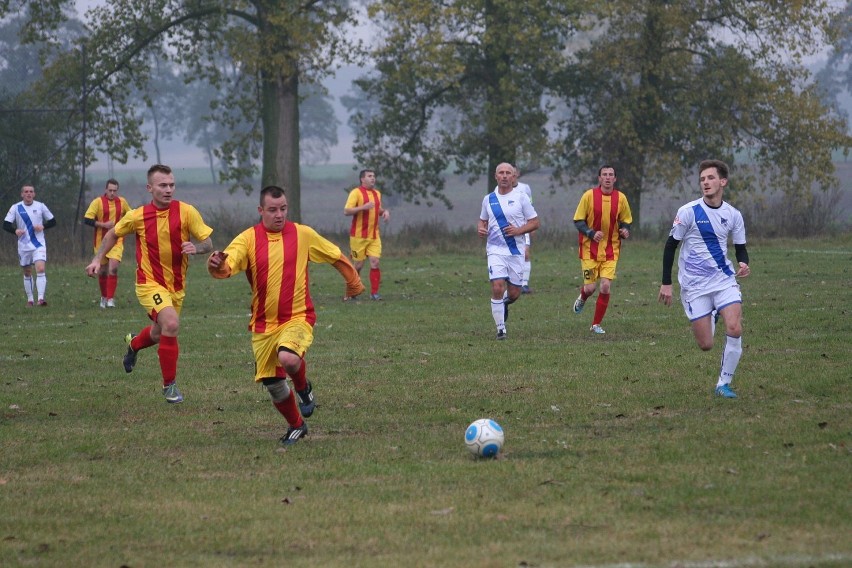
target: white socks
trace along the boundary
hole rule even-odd
[[[731,383],[742,353],[742,337],[732,337],[726,335],[726,341],[722,357],[720,375],[717,383],[717,387]]]
[[[29,302],[33,302],[33,285],[32,278],[27,276],[23,276],[23,282],[25,293]]]
[[[491,298],[491,309],[493,318],[498,329],[505,328],[504,311],[504,302],[502,299],[496,300]]]
[[[36,275],[36,282],[37,296],[39,301],[44,300],[46,288],[47,280],[45,273],[40,273]]]

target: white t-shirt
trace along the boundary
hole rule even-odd
[[[486,253],[504,255],[524,255],[526,246],[524,236],[506,237],[500,228],[510,225],[521,226],[537,216],[529,198],[523,191],[518,191],[514,188],[508,193],[502,196],[497,190],[483,197],[480,220],[488,221],[488,234],[486,242]]]
[[[18,237],[18,252],[30,252],[42,247],[47,248],[43,230],[37,231],[33,228],[37,225],[42,225],[55,217],[44,203],[35,200],[29,205],[25,205],[22,200],[11,207],[4,220],[15,224],[17,229],[25,229],[24,233]]]
[[[678,279],[683,299],[690,301],[699,296],[712,292],[723,290],[736,284],[734,264],[727,258],[727,242],[730,235],[734,244],[746,244],[746,234],[742,214],[735,208],[725,201],[717,208],[709,207],[701,198],[682,206],[678,211],[669,235],[682,243],[678,263]]]

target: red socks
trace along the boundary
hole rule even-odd
[[[106,285],[104,297],[108,299],[113,299],[114,297],[117,286],[117,275],[108,275],[106,278]]]
[[[104,298],[108,297],[107,294],[108,287],[107,280],[107,276],[103,275],[99,275],[98,280],[101,296]]]
[[[175,382],[179,352],[177,337],[161,336],[159,346],[158,352],[164,387],[169,385]]]
[[[141,330],[139,334],[131,340],[130,346],[135,352],[145,348],[155,345],[155,343],[151,338],[151,326],[147,326]]]
[[[605,294],[599,293],[596,304],[594,317],[592,325],[600,324],[607,310],[608,304],[610,298],[610,294]]]
[[[273,402],[273,404],[276,408],[285,418],[288,423],[291,427],[297,428],[303,424],[303,419],[296,403],[295,393],[291,390],[287,399],[280,402]]]
[[[381,280],[381,270],[378,268],[375,269],[371,268],[369,277],[371,286],[371,294],[378,294]]]

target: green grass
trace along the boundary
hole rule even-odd
[[[0,566],[45,566],[848,566],[852,561],[850,510],[852,237],[836,240],[751,243],[752,276],[744,280],[744,352],[734,385],[741,398],[732,402],[711,397],[722,344],[706,354],[695,346],[680,305],[667,309],[657,303],[662,244],[631,242],[624,252],[601,338],[588,333],[592,305],[578,317],[568,310],[580,280],[573,240],[559,248],[536,248],[531,283],[536,291],[512,306],[507,342],[495,342],[483,253],[431,253],[385,244],[383,302],[340,303],[344,284],[330,266],[314,266],[311,283],[319,318],[307,366],[319,404],[307,439],[283,452],[275,443],[286,427],[262,389],[252,383],[253,367],[247,324],[249,288],[242,276],[222,283],[208,278],[200,261],[192,265],[180,336],[179,382],[187,401],[174,407],[163,402],[155,349],[144,350],[132,375],[122,371],[123,334],[146,323],[132,289],[131,256],[122,266],[117,310],[96,308],[97,287],[80,266],[48,265],[48,309],[24,308],[19,270],[9,265],[0,274],[4,326],[0,359]],[[499,460],[474,460],[464,449],[463,432],[472,419],[488,416],[502,423],[507,441]]]

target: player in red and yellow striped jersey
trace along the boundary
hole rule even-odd
[[[283,445],[291,445],[307,434],[307,426],[303,418],[311,415],[316,407],[312,387],[306,376],[305,355],[313,340],[313,326],[317,318],[308,288],[308,262],[332,264],[346,280],[345,297],[353,297],[363,292],[364,287],[356,270],[338,247],[307,226],[287,221],[287,200],[283,188],[270,185],[261,191],[259,211],[262,221],[238,235],[223,251],[214,251],[208,259],[208,270],[214,278],[224,279],[244,271],[252,290],[251,315],[248,328],[252,333],[252,345],[256,363],[255,381],[265,384],[276,409],[287,419],[289,428],[280,441]],[[296,393],[292,392],[285,379],[291,377]]]
[[[119,183],[116,179],[109,179],[106,183],[104,195],[94,198],[84,215],[84,223],[95,228],[93,239],[94,253],[97,251],[104,236],[122,217],[128,213],[131,209],[126,199],[118,195]],[[100,302],[100,308],[115,308],[114,297],[117,286],[118,267],[122,259],[123,251],[123,238],[119,238],[115,246],[106,255],[98,272],[98,278],[101,295]]]
[[[600,325],[608,307],[612,280],[616,278],[616,268],[620,250],[620,240],[629,238],[632,215],[626,196],[615,188],[616,172],[612,166],[604,165],[598,171],[599,186],[588,190],[583,194],[574,215],[574,223],[579,233],[579,253],[584,283],[573,306],[574,313],[579,314],[588,298],[595,292],[598,279],[601,284],[591,328],[594,333],[601,334],[606,333]]]
[[[125,339],[128,345],[123,364],[126,372],[131,372],[135,365],[138,351],[157,344],[163,383],[163,393],[169,403],[182,403],[183,397],[175,383],[179,353],[177,338],[179,327],[179,315],[185,294],[186,276],[189,255],[208,253],[212,250],[212,228],[206,225],[198,211],[192,205],[172,199],[176,184],[170,167],[157,164],[148,169],[146,190],[153,196],[151,202],[130,212],[105,234],[92,262],[85,268],[89,276],[94,276],[106,255],[116,244],[120,238],[135,232],[137,237],[136,254],[136,292],[138,299],[153,323],[142,329],[138,336],[128,333]]]
[[[381,193],[375,189],[376,177],[374,170],[364,169],[359,174],[360,185],[349,193],[344,209],[344,215],[352,217],[350,232],[350,246],[352,262],[360,275],[365,259],[369,259],[370,267],[371,299],[376,300],[382,300],[379,292],[381,280],[380,260],[382,249],[379,227],[379,220],[389,221],[390,214],[388,210],[383,208]],[[343,299],[348,300],[349,296]]]

